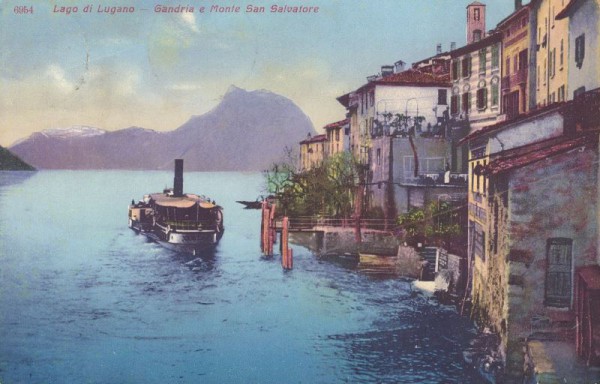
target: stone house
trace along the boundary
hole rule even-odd
[[[501,336],[500,352],[506,363],[506,371],[510,373],[523,372],[523,342],[535,338],[560,338],[573,342],[576,322],[575,299],[575,282],[578,271],[583,267],[598,264],[598,135],[600,111],[600,95],[596,95],[566,103],[556,103],[472,133],[464,139],[470,144],[469,215],[469,254],[472,280],[471,294],[473,307],[472,314],[478,323],[488,327]],[[590,110],[589,100],[595,100],[595,118],[582,117],[581,110]]]

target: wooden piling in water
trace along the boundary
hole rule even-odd
[[[262,206],[261,236],[261,250],[265,256],[273,256],[273,244],[275,235],[275,231],[273,227],[274,209],[274,205],[269,205],[267,201],[263,201]]]
[[[281,255],[282,255],[281,263],[283,268],[290,271],[293,267],[293,253],[292,249],[288,248],[289,226],[289,220],[287,216],[283,218],[282,224],[281,241],[280,248],[282,251]]]

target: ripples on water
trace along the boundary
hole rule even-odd
[[[260,174],[190,173],[185,175],[185,190],[209,195],[225,208],[226,232],[215,253],[195,257],[175,254],[135,234],[126,227],[126,208],[129,201],[173,183],[169,172],[89,172],[48,171],[29,174],[1,173],[0,183],[0,383],[283,383],[323,383],[346,382],[379,383],[464,383],[477,382],[462,363],[461,352],[474,333],[468,322],[453,311],[410,291],[410,283],[400,280],[376,280],[345,266],[316,259],[307,249],[294,246],[295,270],[283,272],[278,259],[261,258],[259,244],[260,211],[244,210],[234,201],[252,199],[262,193]]]

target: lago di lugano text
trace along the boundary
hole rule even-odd
[[[82,13],[100,13],[109,15],[126,14],[151,11],[164,14],[193,13],[249,13],[260,14],[264,13],[285,14],[312,14],[319,13],[319,7],[305,4],[286,4],[274,3],[267,6],[250,4],[243,6],[229,4],[225,5],[217,3],[202,5],[195,5],[185,4],[173,5],[155,4],[151,9],[132,5],[114,6],[106,6],[102,4],[89,4],[82,6],[70,6],[55,4],[52,9],[52,13],[68,15]]]

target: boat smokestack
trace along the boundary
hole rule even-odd
[[[179,197],[183,196],[183,159],[175,159],[175,167],[174,184],[173,193],[175,197]]]

